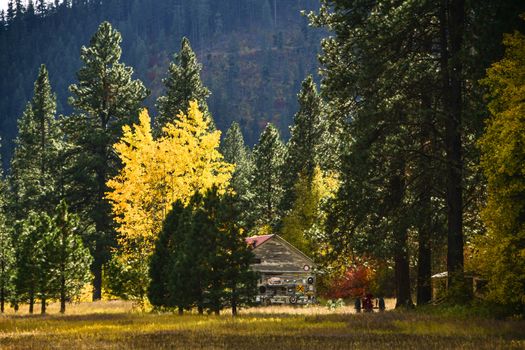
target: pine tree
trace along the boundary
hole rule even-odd
[[[183,38],[181,44],[181,48],[179,53],[174,55],[174,60],[170,63],[167,77],[162,80],[165,87],[165,95],[158,97],[156,106],[159,112],[159,116],[155,119],[156,130],[160,133],[165,124],[174,122],[178,114],[188,110],[190,101],[197,101],[199,109],[203,112],[205,118],[210,128],[214,128],[214,122],[209,112],[206,100],[209,96],[210,92],[203,84],[201,80],[200,74],[202,67],[193,51],[187,38]]]
[[[22,5],[22,0],[15,0],[15,18],[20,21],[21,19],[22,21],[22,17],[25,12],[25,8],[23,4]]]
[[[2,9],[1,11],[0,9],[0,32],[4,32],[5,31],[7,26],[7,22],[5,12],[6,11]]]
[[[211,188],[201,197],[199,194],[194,201],[193,205],[194,207],[192,233],[189,237],[187,249],[191,252],[190,255],[195,263],[192,273],[195,277],[192,280],[199,297],[195,300],[199,309],[206,309],[217,315],[219,314],[224,300],[223,275],[225,267],[225,256],[221,254],[220,243],[220,234],[219,230],[220,224],[220,200],[217,188]]]
[[[34,85],[34,96],[28,103],[24,112],[19,121],[19,135],[15,141],[16,145],[15,152],[11,164],[11,175],[10,180],[12,192],[14,196],[14,209],[17,213],[16,217],[21,220],[28,210],[43,211],[51,211],[58,202],[60,191],[60,178],[58,169],[60,168],[59,153],[62,149],[62,132],[55,117],[56,109],[56,96],[52,91],[46,67],[42,65]]]
[[[13,281],[15,269],[15,251],[10,231],[7,226],[6,209],[6,199],[7,187],[5,183],[2,169],[0,168],[0,312],[4,314],[5,304],[13,291]]]
[[[201,307],[198,311],[202,313],[202,290],[200,280],[202,271],[198,271],[198,256],[203,253],[203,249],[199,249],[199,247],[194,236],[195,232],[193,218],[194,204],[199,203],[201,195],[197,192],[184,209],[174,207],[176,217],[176,221],[171,223],[167,228],[172,231],[172,243],[169,250],[170,252],[169,269],[164,277],[167,278],[168,284],[167,289],[169,297],[167,306],[177,307],[179,315],[185,310],[189,310],[197,304]]]
[[[36,10],[37,14],[41,17],[45,16],[47,12],[47,6],[45,0],[37,0]]]
[[[177,307],[181,315],[185,309],[197,308],[201,314],[205,309],[218,315],[224,307],[231,306],[235,316],[238,307],[250,304],[256,293],[256,274],[249,269],[253,255],[246,243],[244,232],[236,222],[238,214],[235,197],[229,194],[221,195],[219,188],[214,186],[203,195],[196,192],[186,207],[180,200],[175,203],[172,210],[167,216],[152,258],[150,270],[151,282],[148,295],[152,304],[158,307]]]
[[[285,147],[280,138],[278,130],[272,124],[268,124],[262,133],[258,144],[254,147],[254,171],[251,182],[254,193],[253,204],[254,211],[256,219],[256,225],[260,228],[265,227],[266,230],[276,225],[283,216],[279,208],[283,193],[282,176],[285,152]]]
[[[180,249],[180,243],[182,240],[182,233],[176,230],[177,225],[181,223],[182,214],[185,209],[183,202],[178,199],[173,205],[171,210],[166,217],[163,223],[163,228],[158,238],[155,243],[155,249],[151,258],[149,270],[150,282],[148,290],[148,298],[151,304],[158,308],[169,306],[179,306],[183,310],[186,305],[180,302],[180,298],[170,295],[169,290],[169,281],[167,276],[172,276],[173,280],[171,283],[177,286],[173,289],[177,292],[181,290],[182,285],[176,282],[179,280],[174,276],[173,270],[179,262],[173,259],[176,254],[177,249]],[[179,300],[179,303],[171,304],[171,303]]]
[[[324,136],[323,113],[323,105],[312,76],[310,75],[303,81],[301,90],[298,96],[299,110],[294,117],[294,123],[290,131],[290,138],[287,149],[287,162],[290,173],[297,179],[300,173],[309,177],[313,174],[315,167],[321,165],[323,160],[323,151],[322,144]]]
[[[35,7],[33,1],[34,0],[28,0],[26,15],[29,19],[33,19],[31,18],[35,16]]]
[[[15,251],[12,238],[11,233],[6,224],[5,212],[0,208],[0,312],[4,314],[5,305],[6,301],[12,296],[13,289],[13,279],[15,275]]]
[[[311,178],[316,167],[321,165],[327,156],[323,144],[325,137],[323,118],[323,105],[312,76],[308,76],[302,83],[302,88],[298,96],[299,106],[299,110],[294,117],[294,123],[290,131],[290,139],[287,145],[286,165],[286,170],[284,176],[284,183],[285,193],[282,204],[282,209],[286,211],[292,208],[294,201],[294,186],[300,176]]]
[[[54,228],[53,235],[49,235],[44,238],[51,248],[53,263],[53,280],[55,285],[56,295],[60,303],[60,312],[65,314],[66,308],[66,302],[80,295],[83,287],[90,281],[91,277],[89,269],[92,259],[88,248],[84,247],[82,240],[78,232],[79,222],[79,217],[70,212],[66,203],[63,199],[56,208],[53,220]]]
[[[431,139],[421,140],[421,131],[429,127],[428,118],[433,122],[439,120],[431,107],[433,103],[438,103],[439,94],[430,87],[439,85],[439,61],[422,58],[435,56],[431,43],[437,39],[435,27],[423,21],[423,14],[437,10],[428,3],[406,3],[403,7],[396,4],[350,3],[335,1],[336,6],[329,8],[329,1],[325,1],[319,16],[313,20],[336,31],[337,35],[323,41],[322,72],[323,95],[327,98],[333,124],[344,126],[346,133],[344,155],[342,167],[342,185],[333,209],[339,223],[331,227],[328,234],[333,240],[333,245],[343,249],[363,249],[360,253],[393,260],[396,272],[397,306],[411,304],[408,247],[408,230],[413,224],[422,235],[427,221],[408,220],[408,218],[423,218],[422,212],[427,213],[428,202],[424,203],[423,198],[431,198],[412,193],[410,185],[425,177],[429,189],[437,175],[414,166],[414,155],[408,150],[420,148],[419,141],[430,145]],[[425,151],[420,154],[428,164],[433,155]],[[410,205],[413,197],[422,199],[418,204]],[[386,236],[378,238],[378,231]],[[387,16],[393,21],[384,21]]]
[[[243,306],[252,304],[257,293],[257,274],[251,270],[250,265],[253,261],[254,255],[246,243],[246,231],[242,229],[238,222],[240,211],[237,205],[237,198],[228,194],[221,198],[217,225],[219,229],[218,235],[219,255],[222,259],[219,259],[220,264],[218,271],[221,275],[223,290],[221,296],[223,300],[220,308],[228,306],[231,308],[233,316],[237,315],[238,308]]]
[[[8,2],[7,13],[6,20],[7,18],[7,24],[10,25],[12,24],[15,16],[15,13],[13,0],[9,0]]]
[[[122,127],[137,118],[141,104],[149,93],[141,81],[132,79],[133,69],[119,62],[122,51],[120,45],[122,39],[120,33],[112,27],[110,23],[104,21],[92,38],[89,47],[82,47],[81,56],[84,66],[77,72],[78,83],[70,86],[72,97],[68,100],[78,113],[65,119],[65,125],[72,147],[68,154],[71,166],[69,170],[71,187],[69,198],[72,207],[81,212],[82,219],[94,224],[94,231],[90,236],[88,244],[94,258],[92,269],[94,280],[93,299],[101,299],[102,267],[103,263],[108,260],[109,250],[114,236],[110,205],[104,196],[107,191],[106,181],[118,171],[118,161],[110,148],[119,138],[122,132]]]
[[[238,123],[233,122],[226,134],[221,144],[221,151],[225,161],[235,165],[235,169],[230,180],[230,186],[236,194],[238,208],[241,208],[239,215],[238,223],[248,228],[253,224],[253,210],[250,206],[252,202],[254,194],[251,188],[250,180],[254,171],[253,158],[250,150],[246,147],[242,133]]]
[[[45,224],[50,222],[50,217],[45,213],[38,214],[32,210],[25,219],[20,224],[19,235],[17,240],[16,253],[16,260],[17,272],[15,280],[15,292],[16,296],[13,301],[16,310],[20,303],[27,302],[29,306],[29,313],[33,313],[38,291],[43,295],[47,295],[48,290],[39,287],[45,287],[38,284],[42,281],[45,283],[46,276],[40,269],[42,265],[42,260],[45,256],[39,243],[42,238],[49,228]]]
[[[45,314],[47,310],[47,305],[49,300],[54,299],[57,295],[58,288],[56,276],[54,268],[55,268],[54,260],[56,256],[55,250],[57,242],[52,239],[56,234],[56,228],[53,221],[53,217],[44,212],[37,214],[37,219],[34,226],[27,232],[38,237],[35,246],[35,261],[36,263],[34,271],[37,285],[37,295],[40,300],[41,306],[41,314]],[[29,242],[32,239],[27,238]]]

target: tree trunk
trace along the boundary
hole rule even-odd
[[[464,296],[463,260],[463,227],[462,216],[463,212],[462,183],[463,171],[462,148],[462,73],[461,50],[463,42],[463,35],[465,11],[465,5],[464,0],[442,0],[441,17],[441,35],[442,55],[441,60],[443,75],[443,97],[446,121],[445,126],[445,133],[447,193],[446,197],[447,205],[447,267],[449,282],[449,291],[455,300]]]
[[[419,231],[418,244],[418,259],[417,282],[417,305],[421,305],[429,303],[432,299],[431,278],[431,259],[430,236],[430,232],[427,231],[428,225]]]
[[[406,250],[398,252],[395,258],[395,267],[396,289],[396,303],[395,308],[406,307],[410,307],[413,305],[411,297],[410,286],[409,267],[409,263],[407,254]]]
[[[421,172],[417,186],[418,212],[419,214],[417,227],[418,231],[418,255],[417,278],[417,290],[416,297],[417,305],[422,305],[430,302],[432,297],[431,292],[431,248],[432,226],[432,208],[431,197],[433,179],[431,163],[434,151],[433,148],[433,140],[431,136],[432,120],[432,102],[428,94],[424,93],[421,100],[421,104],[423,116],[423,120],[420,131],[420,154],[418,167]]]
[[[60,297],[60,313],[65,313],[66,309],[66,294],[65,279],[63,275],[61,277]]]
[[[232,297],[231,302],[232,312],[232,316],[236,316],[237,314],[237,302],[236,287],[232,288]]]
[[[0,292],[0,312],[3,314],[5,310],[4,311],[5,303],[5,289],[3,285]]]
[[[106,165],[102,165],[96,170],[97,184],[97,202],[95,208],[94,220],[97,234],[95,245],[95,250],[93,256],[92,272],[94,277],[93,282],[93,301],[100,300],[102,297],[102,267],[107,258],[106,256],[107,252],[106,250],[108,245],[109,245],[108,238],[111,232],[111,226],[109,214],[111,208],[105,197],[107,190],[106,184],[108,171]],[[98,151],[100,158],[107,161],[108,157],[106,147],[101,145]]]
[[[30,292],[29,301],[29,313],[32,314],[33,314],[34,308],[34,296],[33,292]]]
[[[44,297],[42,297],[41,302],[41,313],[42,315],[46,314],[46,298]]]
[[[395,222],[395,226],[393,229],[395,254],[394,252],[396,288],[396,308],[403,306],[412,306],[409,269],[409,263],[407,243],[408,237],[408,229],[403,212],[403,200],[405,193],[405,181],[404,177],[405,169],[405,165],[404,161],[400,161],[399,168],[394,170],[397,172],[390,180],[391,202],[391,214],[392,218]]]
[[[182,316],[184,311],[183,307],[178,307],[178,315]]]
[[[93,289],[92,300],[94,301],[101,300],[102,296],[102,264],[100,260],[100,256],[96,257],[95,256],[92,266],[92,272],[94,276],[93,281]],[[97,249],[99,245],[97,242]]]

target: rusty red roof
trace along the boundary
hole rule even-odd
[[[269,234],[271,235],[266,235],[247,237],[246,239],[246,243],[250,245],[254,248],[255,248],[259,246],[265,242],[275,236],[273,235],[275,234]]]

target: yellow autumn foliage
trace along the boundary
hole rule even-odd
[[[169,123],[165,126],[161,137],[154,139],[152,135],[151,120],[145,109],[140,113],[138,125],[124,126],[122,139],[113,147],[122,162],[123,166],[119,174],[106,183],[110,190],[106,195],[112,206],[118,228],[119,255],[125,260],[127,254],[135,255],[140,251],[141,258],[148,258],[153,251],[155,239],[160,232],[164,219],[171,208],[173,202],[179,199],[186,203],[196,191],[203,193],[215,184],[223,192],[228,185],[234,166],[223,161],[223,157],[218,150],[220,139],[220,131],[210,131],[196,102],[191,102],[187,115],[182,112],[173,124]]]
[[[339,180],[336,174],[329,172],[324,172],[318,167],[316,167],[310,179],[301,174],[294,188],[296,197],[291,211],[283,220],[282,236],[296,247],[308,255],[312,256],[315,254],[324,254],[327,249],[319,240],[326,218],[326,214],[322,209],[322,205],[328,200],[334,198],[339,187]]]

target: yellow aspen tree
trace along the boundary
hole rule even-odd
[[[186,203],[196,191],[203,193],[214,185],[223,192],[227,187],[235,166],[224,161],[222,155],[219,151],[220,131],[211,131],[199,108],[195,101],[190,102],[188,114],[180,113],[174,123],[167,123],[163,128],[162,136],[157,139],[152,138],[151,120],[146,110],[141,111],[138,125],[123,127],[123,136],[113,148],[121,160],[123,166],[118,175],[107,182],[110,191],[106,195],[112,204],[113,213],[118,226],[118,246],[111,265],[118,268],[111,274],[119,274],[113,282],[109,281],[111,292],[127,299],[144,300],[148,284],[148,261],[154,249],[155,241],[161,230],[163,222],[176,199]]]

